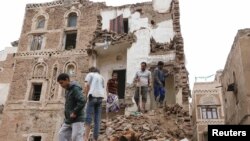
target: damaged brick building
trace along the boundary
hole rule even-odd
[[[112,7],[100,2],[96,3],[88,0],[61,0],[38,4],[27,4],[23,25],[18,46],[18,50],[15,56],[15,68],[8,97],[3,115],[2,122],[0,129],[0,138],[5,141],[21,141],[25,140],[48,141],[57,140],[57,133],[63,120],[63,112],[64,102],[63,89],[56,83],[56,78],[59,73],[65,72],[70,74],[72,80],[76,80],[83,86],[83,78],[87,75],[89,66],[97,66],[100,70],[106,81],[110,78],[113,71],[117,72],[120,86],[119,99],[125,102],[130,102],[133,95],[132,81],[136,71],[140,68],[140,63],[143,61],[147,62],[150,70],[154,69],[158,61],[164,61],[165,64],[164,69],[171,74],[166,81],[166,88],[168,89],[167,104],[173,104],[178,103],[188,110],[188,98],[190,94],[188,79],[188,73],[185,66],[185,57],[183,43],[180,26],[180,19],[179,4],[178,0],[153,0],[149,2]]]

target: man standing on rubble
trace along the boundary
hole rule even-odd
[[[135,85],[136,83],[136,89],[134,99],[137,105],[138,109],[138,111],[147,112],[146,108],[145,107],[147,101],[148,91],[151,86],[151,72],[148,70],[146,70],[147,65],[146,62],[142,62],[141,65],[141,70],[137,71],[134,80]],[[142,102],[142,108],[141,110],[140,104]],[[140,95],[142,99],[142,101],[140,101],[140,100]]]
[[[86,128],[85,134],[84,141],[88,141],[89,139],[90,128],[92,120],[92,116],[94,116],[94,123],[93,140],[96,141],[98,140],[99,133],[101,121],[102,99],[103,101],[105,91],[104,90],[104,79],[100,74],[99,70],[97,68],[93,67],[91,67],[85,79],[85,86],[84,90],[88,100],[86,106],[85,113],[86,111],[85,126],[85,130]]]
[[[168,75],[164,73],[163,69],[164,63],[161,61],[159,61],[157,66],[154,71],[154,94],[156,102],[159,104],[159,107],[163,107],[163,102],[165,98],[165,91],[166,93],[165,86],[165,80],[167,76]]]

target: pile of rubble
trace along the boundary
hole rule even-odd
[[[157,53],[162,53],[162,54],[167,52],[171,50],[174,50],[174,42],[173,40],[169,40],[171,41],[167,43],[160,43],[156,42],[154,38],[151,38],[150,40],[150,44],[151,52],[152,54]]]
[[[189,117],[188,112],[183,110],[181,106],[177,105],[166,107],[164,109],[160,109],[149,111],[148,113],[144,114],[137,112],[131,112],[129,116],[121,115],[115,117],[108,121],[102,120],[100,135],[100,139],[103,141],[179,141],[183,139],[188,140],[186,139],[191,139],[192,135],[192,129]]]

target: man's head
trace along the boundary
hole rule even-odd
[[[141,65],[141,70],[144,71],[145,71],[145,70],[147,66],[146,62],[142,62]]]
[[[99,69],[98,69],[95,67],[91,67],[90,69],[89,67],[89,72],[93,72],[100,73]]]
[[[61,86],[62,87],[65,89],[69,88],[70,83],[70,79],[68,74],[64,73],[62,73],[57,77],[57,81]]]
[[[161,61],[159,61],[158,64],[159,69],[162,69],[164,65],[165,64]]]
[[[112,79],[117,80],[118,76],[119,75],[115,72],[113,72],[112,75]]]

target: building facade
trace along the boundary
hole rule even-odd
[[[219,124],[224,124],[224,119],[225,117],[224,112],[224,108],[222,96],[221,79],[221,77],[222,71],[217,71],[216,75],[215,76],[215,80],[212,82],[195,82],[194,84],[192,96],[192,120],[194,127],[193,141],[208,141],[207,137],[208,125]]]
[[[243,30],[239,30],[236,36],[230,52],[228,56],[226,64],[223,72],[222,79],[223,93],[223,97],[225,105],[225,116],[226,124],[250,124],[250,97],[249,99],[250,93],[250,88],[249,90],[250,84],[250,63],[249,59],[250,51],[249,44],[250,46],[250,29],[241,29]]]
[[[4,50],[0,51],[0,126],[1,124],[2,119],[2,115],[4,108],[5,102],[6,102],[10,87],[10,83],[11,83],[14,70],[15,66],[15,59],[14,61],[15,54],[17,51],[17,47],[6,47]]]
[[[180,29],[179,8],[179,4],[178,0],[154,0],[150,2],[126,5],[118,7],[114,7],[108,6],[104,3],[96,3],[86,0],[62,0],[38,4],[30,4],[26,5],[26,10],[17,52],[15,56],[15,68],[5,109],[3,114],[2,123],[0,129],[0,138],[6,141],[34,141],[48,141],[57,140],[58,132],[64,118],[63,114],[64,102],[63,89],[57,84],[56,79],[59,73],[66,72],[71,76],[71,80],[76,80],[83,86],[85,77],[90,66],[97,66],[104,77],[106,82],[111,76],[112,72],[117,72],[119,81],[119,99],[129,102],[134,92],[132,84],[136,71],[140,69],[140,64],[143,60],[148,63],[148,69],[153,70],[156,66],[158,61],[164,61],[165,64],[164,69],[170,73],[166,83],[168,94],[167,103],[171,104],[178,103],[188,110],[188,98],[190,93],[188,81],[188,73],[185,66],[185,58],[182,35]]]
[[[7,98],[13,74],[15,65],[15,59],[14,61],[15,54],[17,51],[17,47],[6,47],[4,50],[0,51],[0,105],[4,105]]]

